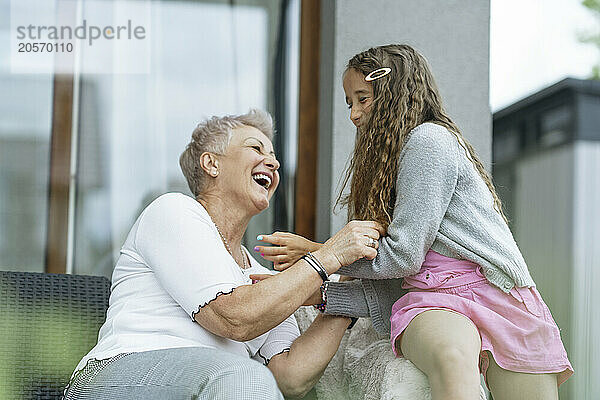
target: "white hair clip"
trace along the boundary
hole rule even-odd
[[[387,75],[391,72],[391,68],[386,67],[382,67],[371,72],[365,77],[365,81],[369,82],[378,79]]]

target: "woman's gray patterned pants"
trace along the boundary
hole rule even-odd
[[[284,400],[269,369],[257,361],[220,350],[198,347],[179,348],[122,354],[106,360],[92,360],[75,377],[66,391],[64,400],[91,400],[142,399],[146,400],[189,399],[258,400]]]

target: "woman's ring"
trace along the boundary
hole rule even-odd
[[[368,241],[369,240],[367,244],[368,247],[376,248],[376,243],[378,242],[374,239],[370,237],[368,237]]]

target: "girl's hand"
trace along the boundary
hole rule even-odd
[[[310,306],[318,304],[321,304],[322,300],[320,288],[319,288],[304,302],[303,306]],[[270,274],[250,274],[250,278],[253,284],[269,278],[275,275]]]
[[[252,281],[253,285],[254,284],[274,276],[274,274],[251,274],[249,276]]]
[[[262,255],[262,257],[274,263],[274,269],[280,271],[285,270],[299,260],[303,256],[309,252],[314,252],[320,248],[322,244],[311,241],[299,235],[286,232],[276,232],[270,235],[259,235],[257,239],[273,245],[274,246],[257,246],[253,249]]]
[[[254,284],[274,276],[274,274],[253,274],[249,275],[249,277],[252,281],[252,284]]]

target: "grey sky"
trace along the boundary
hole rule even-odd
[[[492,111],[496,111],[565,77],[587,78],[594,63],[600,59],[600,53],[592,46],[579,43],[577,37],[578,33],[598,28],[598,24],[590,12],[580,5],[580,0],[491,0],[490,97]]]

